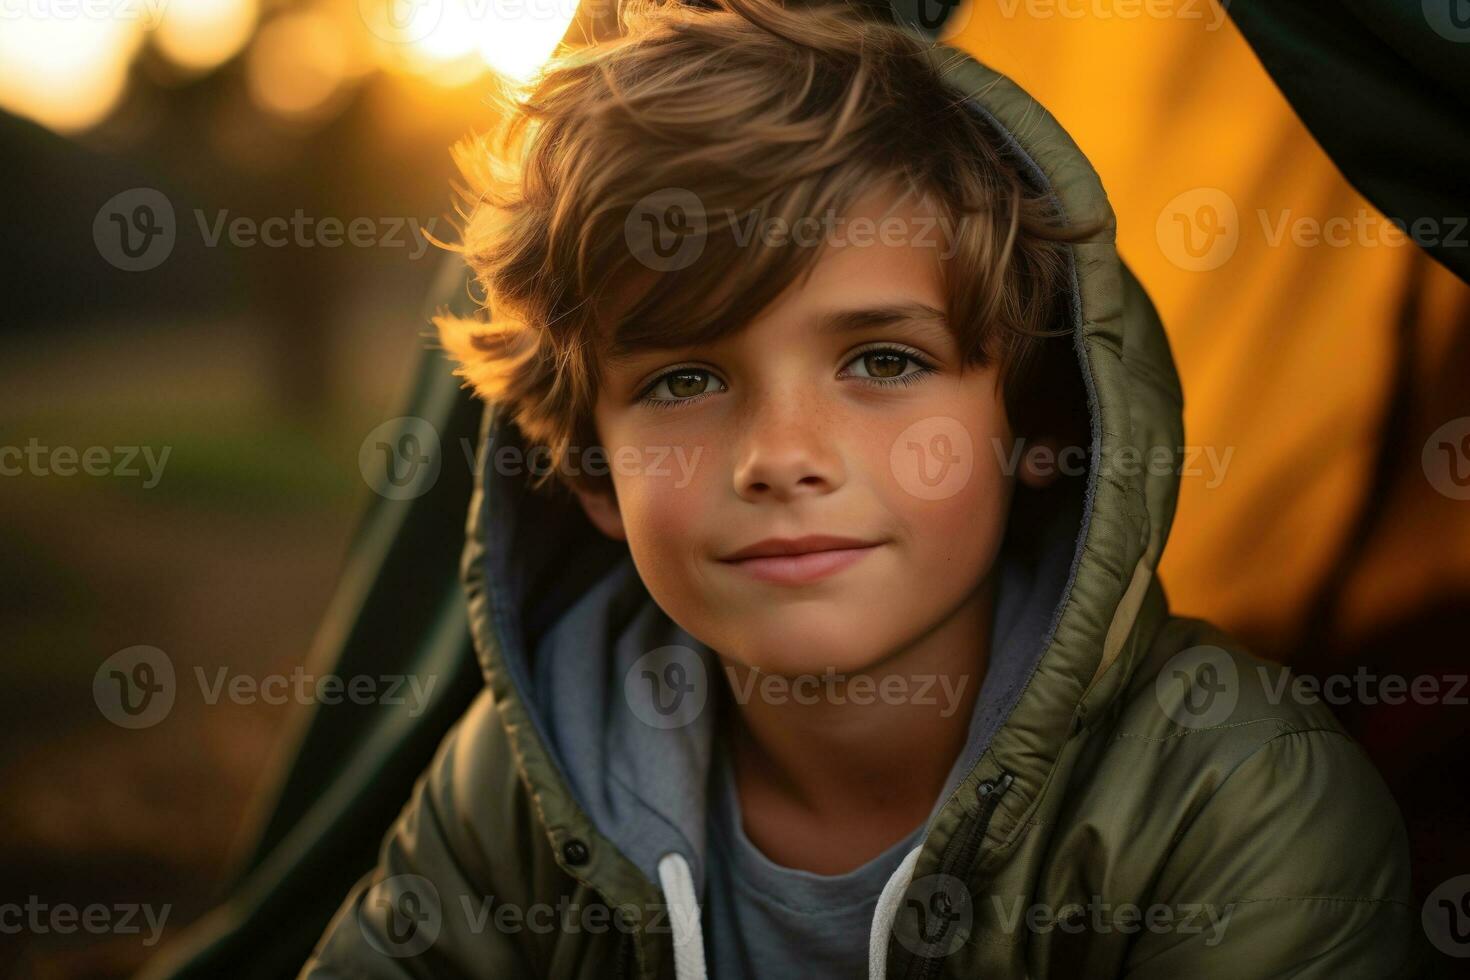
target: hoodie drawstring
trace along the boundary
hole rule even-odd
[[[675,962],[675,973],[677,980],[706,980],[707,973],[704,954],[701,913],[687,860],[678,852],[669,852],[660,859],[658,873],[668,906],[673,939]]]
[[[688,862],[680,853],[670,851],[659,860],[658,873],[668,906],[674,946],[676,980],[707,980],[702,929],[702,916]],[[869,948],[869,980],[885,979],[888,940],[902,900],[922,849],[917,847],[906,855],[882,890],[872,920]]]
[[[915,848],[908,853],[885,885],[874,912],[871,928],[869,950],[869,980],[885,980],[888,942],[901,903],[922,850],[921,846]]]

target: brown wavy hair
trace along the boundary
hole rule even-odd
[[[751,218],[795,228],[800,219],[843,213],[868,190],[891,186],[935,204],[948,240],[943,264],[948,318],[966,364],[998,363],[1006,407],[1017,433],[1085,439],[1085,405],[1069,328],[1061,324],[1070,276],[1066,245],[1097,230],[1067,228],[1047,194],[1027,185],[998,135],[944,80],[925,42],[907,29],[843,2],[787,7],[774,0],[709,0],[708,8],[661,0],[632,0],[619,6],[619,36],[573,50],[553,62],[525,89],[492,92],[499,122],[490,132],[461,141],[452,152],[465,179],[462,251],[482,291],[486,317],[435,317],[441,344],[458,363],[455,374],[514,421],[529,445],[542,448],[551,463],[535,482],[563,481],[606,490],[608,479],[563,472],[569,448],[598,445],[592,419],[601,357],[610,350],[706,343],[741,328],[814,263],[821,248],[796,241],[751,240],[740,231]],[[701,208],[702,250],[686,267],[652,271],[630,234],[630,216],[670,193]]]

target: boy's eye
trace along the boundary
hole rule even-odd
[[[933,372],[934,368],[916,352],[903,348],[887,346],[860,351],[847,365],[842,374],[871,385],[910,384]],[[673,369],[658,377],[640,396],[640,402],[657,407],[671,407],[697,401],[706,395],[726,390],[725,385],[709,370],[692,366]]]
[[[933,367],[915,353],[902,348],[890,347],[880,347],[860,352],[849,364],[849,370],[858,369],[854,376],[861,380],[876,384],[893,383],[909,383],[933,371]],[[915,370],[906,370],[911,365]]]
[[[894,378],[904,374],[905,363],[913,363],[911,358],[901,352],[890,349],[884,349],[866,352],[855,358],[852,364],[861,366],[865,373],[860,373],[858,377],[866,377],[877,380]]]
[[[712,393],[709,389],[711,382],[716,380],[711,372],[697,368],[680,368],[669,372],[659,377],[643,394],[642,400],[652,405],[660,406],[693,400],[705,394]]]

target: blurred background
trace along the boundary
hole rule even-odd
[[[402,412],[429,327],[423,303],[455,240],[450,144],[488,125],[487,87],[530,77],[561,41],[605,32],[609,11],[564,0],[0,0],[0,144],[5,222],[0,237],[0,445],[26,451],[26,465],[0,477],[0,633],[11,683],[0,689],[0,901],[167,905],[160,935],[27,929],[0,935],[0,975],[55,977],[127,976],[217,902],[261,820],[262,799],[289,750],[299,705],[181,699],[163,725],[125,731],[100,714],[91,689],[100,663],[135,644],[164,649],[180,673],[286,675],[304,662],[373,497],[357,462],[366,436]],[[1335,168],[1218,3],[1052,5],[974,0],[953,11],[944,37],[1017,80],[1053,112],[1097,166],[1119,217],[1119,246],[1162,312],[1185,386],[1187,438],[1201,471],[1188,473],[1162,576],[1177,612],[1214,619],[1265,655],[1320,676],[1353,672],[1463,678],[1470,572],[1470,452],[1470,287],[1418,249],[1383,233],[1384,218]],[[1373,755],[1409,821],[1419,896],[1470,870],[1460,780],[1469,708],[1447,703],[1389,705],[1359,698],[1333,707]],[[1174,232],[1210,213],[1233,234],[1202,254]],[[94,446],[107,452],[94,476],[76,464]],[[1302,227],[1358,228],[1337,238],[1292,233]],[[1464,452],[1436,464],[1441,443]]]

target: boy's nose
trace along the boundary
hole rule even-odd
[[[829,493],[841,486],[845,478],[843,462],[832,440],[824,437],[811,426],[798,423],[775,430],[753,431],[741,439],[734,474],[735,490],[742,498],[753,502],[790,499],[803,495],[819,495]]]

